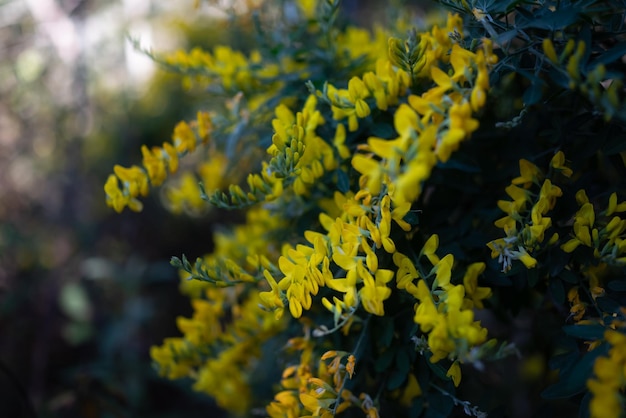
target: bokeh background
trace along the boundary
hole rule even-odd
[[[197,219],[167,214],[158,203],[158,195],[146,201],[145,212],[116,214],[104,205],[103,183],[115,163],[129,165],[140,161],[140,144],[156,144],[168,140],[175,122],[190,117],[207,97],[182,89],[180,77],[160,71],[126,39],[130,36],[141,41],[142,45],[165,51],[228,41],[228,14],[206,3],[195,9],[193,0],[0,0],[0,363],[0,416],[81,417],[134,417],[205,416],[213,410],[211,400],[190,392],[184,382],[176,383],[160,379],[152,369],[147,350],[167,336],[176,335],[175,316],[189,314],[188,301],[178,294],[178,274],[168,263],[170,256],[184,252],[196,256],[210,250],[210,235],[216,216]],[[28,401],[32,407],[15,407]]]
[[[0,417],[221,417],[210,399],[190,392],[187,382],[173,382],[159,378],[150,365],[149,347],[176,333],[175,317],[191,313],[188,300],[178,294],[178,275],[168,262],[171,256],[184,253],[194,258],[211,250],[211,230],[229,220],[228,215],[216,211],[199,218],[171,215],[161,207],[157,193],[146,200],[144,212],[116,214],[104,204],[103,185],[114,164],[130,165],[139,162],[141,144],[159,144],[169,139],[174,125],[210,103],[210,95],[183,89],[180,76],[166,73],[130,45],[129,38],[137,39],[143,47],[163,51],[224,43],[246,48],[248,29],[233,24],[233,16],[249,12],[255,1],[135,0],[0,0]],[[385,2],[344,1],[343,7],[355,18],[367,21]]]

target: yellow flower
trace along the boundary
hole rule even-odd
[[[364,118],[370,115],[370,109],[368,105],[364,99],[368,97],[370,93],[365,84],[359,77],[354,77],[349,80],[348,86],[348,95],[350,99],[354,104],[356,113],[359,118]]]
[[[415,323],[419,324],[422,332],[430,332],[440,321],[440,315],[429,291],[424,281],[420,279],[417,284],[416,296],[420,302],[417,306],[414,317]]]
[[[393,255],[393,261],[397,268],[396,275],[396,286],[400,289],[406,289],[407,291],[415,296],[415,292],[417,289],[413,281],[420,277],[414,264],[407,256],[399,252],[395,252]]]
[[[140,148],[143,155],[143,159],[142,163],[146,170],[150,179],[150,181],[153,186],[160,186],[167,177],[166,165],[160,148],[156,147],[150,150],[145,145]]]
[[[173,143],[178,153],[181,154],[194,151],[196,147],[196,138],[194,133],[190,126],[184,121],[180,121],[176,126],[172,135]]]
[[[373,159],[357,153],[352,159],[352,167],[361,174],[360,183],[362,189],[367,189],[371,194],[376,195],[380,193],[383,177],[383,171],[379,162]]]
[[[543,179],[543,174],[536,165],[524,159],[520,159],[519,163],[520,171],[520,176],[512,180],[512,184],[517,185],[521,185],[525,188],[529,188],[532,183],[537,183]]]
[[[454,286],[450,282],[452,271],[452,267],[454,263],[454,257],[452,254],[448,254],[442,258],[433,269],[436,273],[436,286],[437,286],[445,290],[449,289]]]
[[[308,19],[312,19],[315,17],[316,13],[317,1],[313,0],[298,0],[297,2],[298,6],[303,13],[306,18]]]
[[[265,307],[275,311],[275,316],[277,320],[283,315],[284,309],[283,294],[279,288],[278,285],[272,275],[266,270],[264,270],[263,274],[270,286],[271,291],[265,292],[260,292],[259,296]]]
[[[468,308],[475,307],[482,310],[484,307],[482,300],[491,297],[491,289],[487,287],[479,287],[477,284],[479,275],[483,273],[486,267],[485,263],[481,262],[477,262],[469,265],[463,279],[463,284],[465,288],[465,293],[467,298],[466,301],[470,302]]]
[[[149,180],[147,175],[144,170],[137,166],[133,166],[129,168],[126,168],[119,165],[114,165],[114,174],[124,183],[124,189],[133,197],[140,196],[147,196],[149,189],[148,182]]]
[[[526,249],[522,247],[518,247],[518,251],[511,251],[512,258],[515,259],[520,260],[524,265],[528,269],[536,267],[538,261],[530,255],[526,250]]]
[[[333,143],[341,159],[344,160],[348,159],[351,155],[349,148],[345,144],[346,136],[346,132],[345,125],[341,123],[337,124],[336,132],[334,138]]]
[[[384,310],[383,303],[391,294],[391,289],[386,284],[393,279],[394,271],[380,269],[375,272],[375,278],[368,274],[364,274],[361,276],[363,280],[363,286],[359,291],[359,297],[365,310],[375,315],[382,316],[384,315]]]
[[[446,376],[450,377],[454,383],[455,387],[458,387],[461,381],[461,371],[460,366],[458,361],[454,361],[448,370],[446,374]]]
[[[434,266],[439,263],[439,257],[435,253],[439,245],[439,238],[437,234],[431,235],[422,248],[420,252],[420,256],[425,255],[433,265]]]
[[[569,178],[573,173],[572,169],[565,166],[565,157],[563,151],[558,151],[553,157],[550,162],[550,166],[560,172],[565,176]]]
[[[542,42],[543,50],[546,55],[554,64],[558,64],[559,61],[553,44],[551,39],[546,37],[547,38],[544,38]]]

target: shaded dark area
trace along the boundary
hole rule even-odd
[[[189,300],[179,294],[178,273],[167,263],[170,257],[184,252],[195,257],[210,250],[213,225],[225,221],[222,213],[212,213],[200,220],[165,213],[156,196],[148,200],[143,213],[118,215],[104,206],[103,182],[115,163],[135,163],[140,145],[167,141],[175,123],[196,111],[198,99],[184,90],[179,78],[159,71],[148,81],[139,82],[124,73],[126,43],[123,24],[115,36],[85,43],[106,26],[111,15],[128,20],[122,1],[52,1],[32,2],[15,0],[0,3],[0,79],[0,208],[0,413],[1,417],[130,417],[219,416],[211,399],[191,391],[187,382],[173,382],[160,378],[150,365],[149,348],[176,333],[175,316],[190,314]],[[77,44],[56,45],[54,35],[69,27]],[[165,13],[153,3],[143,18],[148,21]],[[64,54],[77,45],[81,47],[71,54]]]

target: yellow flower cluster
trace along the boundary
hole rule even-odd
[[[392,220],[407,232],[411,226],[402,219],[411,207],[407,204],[392,207],[390,195],[384,195],[380,200],[363,191],[354,196],[346,196],[338,192],[335,193],[335,204],[344,210],[344,215],[333,220],[330,216],[324,213],[320,215],[320,221],[326,233],[309,230],[304,235],[309,245],[285,246],[283,254],[279,259],[280,279],[276,280],[267,269],[264,273],[272,289],[261,296],[266,302],[268,308],[276,310],[280,317],[286,299],[292,316],[298,318],[302,315],[302,311],[310,309],[313,297],[317,294],[320,287],[327,287],[344,295],[342,299],[334,297],[334,304],[326,299],[321,300],[338,318],[344,312],[354,312],[358,306],[363,306],[367,312],[377,315],[384,315],[383,301],[390,296],[392,290],[386,286],[393,278],[393,270],[379,269],[376,250],[382,247],[388,253],[395,253],[395,245],[390,237]]]
[[[348,27],[346,30],[338,34],[337,40],[337,44],[340,48],[339,55],[346,57],[346,64],[354,62],[357,60],[362,60],[366,57],[366,64],[375,62],[380,57],[385,55],[389,35],[385,31],[380,28],[375,28],[373,37],[370,31],[362,28],[354,27]]]
[[[197,145],[206,143],[212,131],[212,121],[208,113],[198,112],[197,119],[191,123],[181,122],[175,127],[172,137],[172,143],[165,142],[162,147],[154,147],[150,149],[146,146],[142,147],[143,160],[141,167],[135,165],[129,168],[118,165],[114,165],[114,173],[109,176],[104,187],[107,205],[119,213],[126,207],[138,212],[142,210],[142,204],[136,197],[141,196],[147,196],[150,188],[161,185],[167,177],[168,173],[173,174],[178,170],[179,158],[195,150]]]
[[[587,64],[582,61],[588,52],[588,47],[583,40],[576,41],[570,38],[563,47],[560,54],[557,54],[553,40],[546,37],[543,41],[543,50],[553,66],[565,76],[570,90],[578,89],[595,104],[602,109],[606,120],[610,120],[617,112],[623,116],[623,102],[620,98],[619,93],[623,88],[623,82],[619,79],[611,78],[603,64],[597,64],[583,73],[581,69]]]
[[[287,345],[289,351],[301,351],[299,364],[287,366],[283,371],[281,383],[281,389],[275,396],[273,401],[265,408],[270,418],[299,417],[320,417],[331,418],[353,406],[360,407],[367,417],[378,418],[378,411],[368,394],[362,392],[358,397],[349,390],[345,388],[346,380],[352,378],[355,372],[356,362],[356,357],[348,352],[331,350],[327,351],[318,358],[314,353],[315,344],[310,340],[310,331],[308,328],[304,337],[297,337],[290,340]]]
[[[513,260],[520,260],[528,270],[537,266],[537,260],[531,255],[542,248],[546,232],[552,225],[552,218],[545,216],[555,207],[556,199],[562,195],[561,189],[552,183],[550,179],[544,179],[544,174],[537,166],[523,158],[519,161],[520,171],[520,176],[512,180],[512,184],[505,189],[506,193],[513,200],[509,201],[502,200],[498,201],[498,207],[508,215],[496,221],[494,225],[504,230],[506,237],[488,242],[492,258],[498,258],[498,262],[502,265],[502,271],[505,272],[511,269]],[[565,155],[560,151],[555,154],[550,163],[551,170],[562,174],[567,177],[571,176],[572,171],[564,165]],[[554,233],[547,242],[548,246],[558,242],[558,234]],[[539,188],[539,194],[533,193],[533,189]]]
[[[592,396],[589,407],[591,418],[617,418],[623,415],[626,404],[624,397],[624,392],[626,389],[626,336],[623,332],[616,330],[607,330],[604,335],[605,339],[611,345],[607,356],[601,356],[596,359],[593,366],[593,370],[594,378],[587,381],[587,386]]]
[[[484,41],[484,48],[476,53],[470,52],[455,44],[449,46],[451,50],[449,58],[452,67],[451,74],[445,72],[433,63],[427,62],[424,68],[430,68],[430,74],[436,85],[420,95],[409,95],[407,103],[400,104],[394,114],[394,127],[399,136],[392,140],[373,137],[369,139],[365,153],[355,155],[352,160],[352,165],[361,175],[361,187],[368,190],[373,194],[377,194],[385,185],[398,202],[412,202],[421,195],[421,184],[429,177],[434,166],[439,162],[446,162],[464,139],[468,138],[478,127],[478,122],[471,114],[484,106],[489,85],[488,76],[488,66],[495,62],[496,58],[491,51],[491,43]],[[411,79],[406,77],[405,84]],[[406,74],[399,70],[397,74]]]
[[[594,257],[611,265],[624,265],[626,261],[626,221],[614,214],[626,212],[626,202],[617,203],[617,193],[610,194],[607,208],[598,214],[599,219],[596,219],[596,213],[584,190],[579,190],[576,194],[576,200],[580,207],[574,217],[573,230],[574,236],[560,247],[569,254],[581,245],[593,249]]]
[[[413,262],[406,255],[396,252],[393,257],[394,262],[398,268],[396,279],[398,288],[403,289],[420,301],[416,306],[414,320],[419,325],[422,332],[428,335],[428,347],[432,354],[430,361],[434,363],[445,358],[459,359],[462,361],[468,354],[470,349],[486,342],[487,330],[481,326],[479,321],[474,321],[474,309],[483,309],[483,300],[491,296],[491,289],[478,286],[478,277],[485,269],[485,264],[481,262],[471,264],[467,268],[461,285],[451,283],[452,271],[454,263],[454,256],[449,254],[440,259],[435,253],[438,247],[439,239],[437,235],[432,235],[425,243],[419,255],[420,259],[426,258],[432,267],[428,274],[420,273]],[[452,372],[456,386],[460,381],[460,369],[457,364]],[[429,289],[427,280],[435,276]],[[421,259],[417,264],[422,265]]]
[[[203,185],[205,189],[210,190],[221,188],[227,184],[226,171],[228,167],[228,161],[225,155],[216,151],[208,161],[202,162],[197,169],[198,177],[187,171],[182,173],[181,177],[174,183],[167,184],[164,188],[164,197],[165,203],[170,211],[177,214],[183,212],[196,215],[201,213],[208,208],[208,203],[202,199],[202,190],[199,185],[199,181]]]
[[[285,228],[285,222],[259,206],[248,211],[246,215],[246,222],[229,232],[215,233],[215,251],[196,263],[193,271],[196,275],[199,269],[219,286],[210,286],[208,281],[188,280],[189,272],[182,271],[181,291],[190,296],[194,312],[191,318],[177,317],[177,325],[183,336],[179,338],[167,338],[163,345],[151,348],[151,356],[158,366],[160,373],[172,379],[187,377],[194,379],[194,389],[206,393],[215,398],[219,406],[242,415],[249,407],[251,397],[246,395],[249,391],[250,378],[261,354],[260,349],[263,343],[285,328],[285,321],[276,320],[274,315],[261,307],[259,273],[262,268],[271,266],[270,260],[277,260],[279,250],[271,233]],[[222,287],[234,282],[244,282],[235,286]]]
[[[246,295],[244,286],[226,288],[206,288],[205,297],[191,300],[194,311],[192,318],[178,317],[177,324],[184,337],[167,339],[162,346],[151,347],[151,356],[158,366],[160,373],[170,378],[191,377],[195,380],[194,390],[206,393],[213,397],[220,406],[239,414],[245,413],[249,407],[250,397],[249,380],[261,354],[260,350],[261,344],[282,330],[285,325],[284,321],[276,321],[272,314],[260,308],[258,293],[253,292]],[[238,301],[244,297],[243,303]]]
[[[178,319],[177,324],[183,335],[151,350],[161,372],[171,378],[187,376],[195,380],[194,388],[214,396],[220,406],[240,414],[248,409],[249,382],[263,342],[285,327],[284,311],[306,324],[308,315],[331,312],[334,323],[332,329],[321,324],[301,338],[291,339],[288,346],[301,352],[299,364],[285,368],[280,391],[266,410],[271,417],[333,416],[349,407],[358,406],[368,417],[378,417],[377,403],[366,392],[357,396],[343,386],[356,372],[358,348],[351,353],[324,346],[325,354],[320,356],[313,340],[341,330],[346,337],[359,326],[363,336],[368,318],[388,315],[390,297],[407,302],[416,330],[426,338],[430,361],[450,360],[447,376],[458,386],[461,378],[460,364],[471,360],[470,351],[486,342],[488,332],[474,317],[474,309],[483,309],[483,301],[491,295],[490,288],[477,286],[485,263],[468,264],[464,276],[453,277],[455,260],[451,254],[438,258],[438,235],[430,236],[417,258],[399,252],[416,229],[410,213],[435,165],[447,163],[455,151],[480,126],[475,116],[485,105],[489,82],[489,70],[497,60],[488,39],[473,53],[456,43],[462,36],[462,22],[459,16],[449,15],[445,26],[411,36],[405,43],[393,38],[380,49],[390,53],[389,59],[378,58],[371,70],[349,79],[344,89],[330,84],[310,95],[297,113],[284,100],[274,108],[272,141],[260,171],[247,177],[248,192],[235,183],[225,192],[221,191],[226,161],[217,152],[200,173],[205,189],[193,184],[193,177],[183,177],[179,186],[167,188],[165,194],[173,210],[200,210],[204,203],[192,195],[208,191],[204,198],[218,207],[239,207],[262,203],[248,209],[245,224],[215,236],[215,251],[191,264],[184,258],[178,261],[184,278],[200,279],[182,282],[183,291],[192,297],[193,317]],[[142,180],[133,182],[117,173],[110,182],[122,180],[123,188],[117,191],[107,182],[108,203],[120,212],[126,206],[140,210],[136,197],[147,193],[148,187],[161,184],[177,167],[178,158],[207,140],[212,127],[207,114],[192,124],[181,123],[175,130],[173,145],[164,145],[162,154],[158,148],[144,154],[144,167],[133,168]],[[198,50],[172,57],[168,63],[187,69],[189,74],[218,79],[225,89],[263,91],[256,83],[271,79],[275,68],[258,74],[254,52],[249,59],[229,49],[217,48],[212,55]],[[346,138],[366,127],[375,112],[387,112],[393,120],[396,138],[370,137],[357,147]],[[422,393],[415,376],[409,372],[400,395],[403,406]],[[319,214],[318,220],[294,234],[291,228],[300,212]],[[540,218],[553,203],[554,190],[548,187],[537,212]],[[344,32],[347,44],[364,42],[364,32]],[[347,178],[340,192],[327,186],[343,174]],[[357,50],[341,52],[352,58]],[[353,182],[347,172],[357,172]]]
[[[246,212],[246,222],[229,230],[215,231],[213,238],[215,248],[212,253],[197,259],[194,265],[189,269],[181,270],[181,288],[182,292],[196,298],[210,285],[227,286],[239,283],[249,283],[254,285],[262,279],[261,270],[268,268],[272,268],[280,253],[280,244],[276,241],[278,237],[273,235],[287,227],[288,222],[280,217],[273,216],[271,212],[261,207],[256,207]]]
[[[212,53],[199,48],[195,48],[188,52],[178,51],[165,57],[164,62],[168,65],[176,68],[192,77],[193,81],[208,84],[216,84],[226,92],[233,93],[243,92],[244,93],[266,91],[278,87],[273,83],[282,70],[278,64],[268,64],[260,65],[263,60],[259,51],[252,51],[247,58],[242,52],[234,50],[227,46],[216,46]],[[281,65],[285,66],[291,70],[295,70],[295,63],[289,59],[284,59]]]

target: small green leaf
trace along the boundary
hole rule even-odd
[[[565,301],[565,292],[562,281],[558,279],[551,279],[549,285],[549,290],[556,303],[561,304]]]
[[[590,416],[590,412],[589,405],[591,398],[591,392],[587,392],[582,399],[580,403],[579,412],[578,418],[589,418]]]
[[[450,379],[446,376],[447,370],[445,369],[440,365],[431,363],[429,359],[425,362],[429,367],[435,374],[437,376],[442,379],[446,380]]]
[[[606,329],[601,325],[595,324],[593,325],[568,325],[563,327],[563,330],[566,334],[576,338],[587,340],[595,340],[602,339]]]
[[[398,350],[395,360],[395,364],[397,369],[402,370],[407,370],[407,372],[410,368],[410,357],[408,353],[405,348],[402,348]]]
[[[611,155],[617,154],[621,152],[626,150],[626,135],[611,135],[607,142],[602,146],[603,153],[610,156]]]
[[[520,28],[530,28],[543,29],[552,31],[561,30],[577,21],[578,17],[578,12],[575,8],[569,7],[563,7],[554,11],[551,11],[546,7],[539,10],[543,12],[543,16],[535,16],[535,18],[528,20],[523,26],[517,25]]]
[[[585,389],[586,382],[591,375],[593,368],[593,364],[598,356],[606,354],[608,345],[605,344],[587,353],[570,369],[566,372],[560,374],[558,382],[545,389],[542,393],[542,397],[549,399],[566,398],[573,396],[581,392]]]
[[[419,225],[419,221],[418,212],[419,211],[411,210],[404,216],[403,220],[411,225]]]
[[[395,356],[397,350],[394,346],[389,348],[380,354],[374,366],[377,372],[383,372],[389,369],[392,362]]]
[[[424,399],[421,395],[420,397],[416,397],[412,402],[411,407],[409,411],[409,416],[414,417],[419,417],[421,414],[424,408]]]
[[[563,269],[558,275],[559,278],[568,283],[570,283],[574,284],[578,283],[579,279],[578,275],[573,272],[572,271],[567,269]]]
[[[626,42],[621,42],[606,51],[601,55],[591,62],[588,67],[590,69],[594,69],[597,65],[604,64],[608,64],[612,63],[617,60],[621,59],[626,53]]]
[[[541,100],[543,93],[543,82],[533,81],[530,85],[525,91],[522,98],[526,107],[537,103]]]
[[[182,258],[182,264],[185,271],[190,272],[192,271],[192,267],[186,256],[183,253]]]
[[[377,123],[371,126],[371,134],[376,137],[383,138],[392,138],[395,134],[395,130],[392,124],[381,122],[383,123]]]
[[[530,287],[533,287],[538,283],[539,279],[539,275],[538,270],[537,268],[533,268],[528,270],[527,271],[527,275],[528,283]]]
[[[170,261],[170,265],[178,269],[182,269],[183,265],[182,261],[177,257],[173,256]]]
[[[578,359],[578,354],[574,347],[574,349],[554,356],[549,360],[549,366],[551,370],[558,370],[562,373],[564,373],[574,365]]]
[[[452,399],[448,396],[444,395],[440,393],[434,393],[428,395],[428,407],[426,410],[425,418],[440,418],[449,417],[455,404]]]
[[[600,309],[604,312],[609,313],[615,313],[619,311],[621,307],[621,305],[616,301],[608,297],[600,297],[596,298],[596,303]]]
[[[517,36],[519,32],[517,28],[514,28],[514,29],[501,33],[498,35],[496,43],[500,45],[506,44],[512,40]]]
[[[348,175],[344,170],[339,169],[335,172],[337,172],[337,186],[340,192],[345,193],[347,193],[350,189],[350,181]]]
[[[387,381],[387,390],[394,390],[402,386],[406,379],[408,375],[409,369],[403,370],[394,369],[391,373]]]
[[[619,292],[626,291],[626,278],[624,278],[620,279],[614,280],[608,283],[607,287],[611,290]]]

